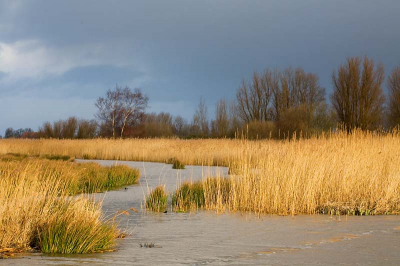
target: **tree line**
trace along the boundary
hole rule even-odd
[[[80,139],[100,137],[113,138],[175,137],[184,138],[233,138],[243,134],[249,138],[286,138],[295,135],[309,136],[340,127],[350,132],[356,128],[364,130],[391,129],[400,126],[400,66],[394,69],[387,79],[388,97],[384,96],[383,85],[385,80],[383,64],[375,64],[373,60],[366,57],[350,57],[332,73],[333,92],[330,96],[330,104],[327,103],[325,88],[320,85],[318,76],[313,73],[308,73],[301,68],[267,69],[263,72],[254,72],[251,80],[243,79],[236,93],[235,101],[221,99],[216,103],[215,112],[210,121],[206,102],[202,97],[190,122],[181,116],[173,116],[168,113],[146,113],[149,99],[141,90],[117,86],[112,90],[107,90],[105,97],[99,97],[95,103],[97,111],[95,120],[87,120],[74,117],[53,122],[45,122],[36,133],[30,129],[6,130],[5,138],[75,138]]]

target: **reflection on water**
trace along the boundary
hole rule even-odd
[[[274,216],[254,217],[251,213],[237,214],[216,214],[212,212],[184,213],[147,213],[141,208],[147,191],[161,184],[165,184],[169,192],[173,191],[179,182],[201,179],[203,173],[227,175],[227,168],[203,168],[199,166],[189,166],[184,170],[175,170],[169,165],[157,163],[117,162],[140,168],[142,174],[140,184],[102,194],[95,195],[97,200],[103,200],[103,209],[110,218],[119,211],[120,227],[131,233],[128,237],[118,240],[118,251],[109,253],[61,256],[57,255],[29,254],[20,255],[17,259],[0,260],[0,265],[175,265],[179,264],[200,265],[327,265],[400,265],[400,216],[350,217],[346,219],[324,215],[286,217]],[[153,243],[156,248],[145,248],[144,243]],[[102,164],[107,165],[115,163],[114,161],[98,161]]]

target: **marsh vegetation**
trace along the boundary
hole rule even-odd
[[[100,192],[123,185],[132,184],[140,177],[137,170],[122,166],[103,167],[96,164],[78,164],[63,160],[68,156],[31,156],[19,154],[5,154],[0,157],[0,233],[0,252],[5,249],[14,251],[33,250],[39,250],[46,253],[87,253],[111,250],[115,247],[115,239],[119,233],[115,223],[104,218],[101,209],[101,203],[96,203],[90,199],[87,193]],[[81,195],[70,197],[77,194]]]
[[[166,211],[170,195],[173,210],[180,212],[203,209],[218,212],[251,212],[258,215],[267,214],[292,215],[301,214],[341,214],[358,215],[399,214],[400,207],[400,137],[398,132],[385,133],[354,131],[350,133],[338,132],[305,139],[295,137],[281,141],[275,140],[220,139],[194,140],[166,139],[150,139],[114,140],[107,139],[85,140],[0,140],[1,163],[0,206],[2,239],[0,243],[1,247],[25,248],[34,247],[46,252],[77,253],[112,249],[116,232],[116,225],[105,222],[99,206],[88,200],[87,196],[69,197],[80,193],[100,192],[116,187],[134,183],[139,175],[138,171],[124,166],[102,167],[93,163],[78,164],[70,161],[74,158],[86,158],[170,162],[170,158],[174,158],[184,164],[229,166],[230,172],[228,176],[208,175],[204,172],[202,181],[184,183],[169,195],[163,186],[152,191],[146,201],[146,208],[153,211]],[[74,234],[65,234],[66,228]],[[78,238],[83,244],[69,238]],[[75,247],[65,246],[68,242]]]

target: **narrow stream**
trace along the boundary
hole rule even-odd
[[[120,215],[120,227],[132,233],[127,238],[118,240],[118,249],[114,252],[95,254],[61,256],[37,254],[22,254],[14,259],[0,260],[0,265],[178,265],[182,264],[195,265],[341,265],[400,265],[400,216],[341,217],[324,215],[286,217],[278,216],[265,216],[258,218],[250,214],[218,214],[207,211],[192,213],[157,213],[145,212],[142,208],[144,197],[148,191],[160,184],[166,185],[167,191],[172,192],[180,182],[201,179],[203,175],[227,175],[227,168],[187,166],[185,170],[174,170],[171,165],[159,163],[125,162],[88,160],[78,160],[78,162],[87,162],[94,161],[103,165],[122,164],[141,169],[141,176],[139,184],[117,190],[95,195],[97,200],[103,200],[103,211],[110,217],[118,211],[136,208],[140,213],[130,212],[130,216]],[[154,248],[140,247],[146,243],[154,243]]]

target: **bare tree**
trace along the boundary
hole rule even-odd
[[[50,122],[45,122],[43,125],[43,127],[39,129],[40,134],[45,138],[53,138],[54,136],[53,128]]]
[[[389,98],[388,109],[389,115],[388,117],[390,126],[395,127],[400,125],[400,66],[397,66],[392,72],[388,79]]]
[[[132,92],[129,87],[122,88],[118,86],[116,86],[115,90],[108,90],[105,98],[99,97],[95,103],[95,105],[98,109],[96,116],[98,119],[102,121],[103,125],[107,126],[111,128],[113,138],[115,138],[117,129],[120,129],[120,136],[123,137],[124,130],[128,124],[133,125],[143,114],[148,102],[148,97],[142,93],[140,89],[136,89]]]
[[[64,121],[63,120],[62,133],[62,138],[71,139],[75,138],[77,129],[78,127],[78,121],[76,117],[71,117]]]
[[[384,69],[382,64],[374,65],[374,61],[365,56],[363,62],[360,57],[354,57],[348,58],[346,64],[339,66],[337,73],[334,70],[332,77],[334,91],[331,97],[332,102],[338,121],[342,123],[349,131],[355,128],[366,129],[375,129],[382,123],[383,113],[383,105],[385,100],[382,89],[382,84],[384,80]]]
[[[266,69],[263,74],[254,73],[252,83],[243,82],[236,94],[238,115],[244,121],[248,128],[250,128],[260,136],[264,135],[260,131],[267,128],[271,128],[271,124],[251,123],[255,121],[262,122],[274,121],[278,129],[287,130],[292,133],[311,128],[317,118],[318,112],[325,111],[326,107],[325,102],[325,89],[319,85],[319,81],[318,76],[312,73],[307,73],[301,68],[295,68],[289,67],[283,71]],[[302,117],[301,123],[295,119]],[[301,112],[301,116],[296,112]],[[317,120],[321,120],[320,116]]]
[[[63,130],[63,126],[64,122],[62,120],[58,120],[58,121],[53,122],[53,137],[56,138],[61,139],[63,138],[62,134]]]
[[[229,121],[230,126],[228,136],[232,138],[235,137],[239,136],[238,132],[242,129],[243,125],[243,121],[240,117],[239,113],[240,113],[237,102],[236,101],[232,101],[229,105]]]
[[[267,69],[262,75],[256,72],[253,73],[252,83],[248,83],[243,79],[242,83],[237,92],[236,97],[238,105],[239,115],[245,122],[248,122],[256,120],[260,120],[264,121],[268,120],[268,110],[272,94],[274,83],[275,73]]]
[[[226,137],[228,133],[229,127],[229,120],[228,105],[225,99],[221,99],[217,102],[215,112],[215,120],[212,121],[212,127],[213,135],[217,137]]]
[[[179,115],[175,117],[173,123],[173,128],[174,134],[178,136],[179,137],[184,137],[188,135],[188,129],[189,127],[187,121],[181,116]]]
[[[4,138],[14,138],[14,131],[12,127],[6,129]]]
[[[173,122],[171,114],[162,112],[158,114],[155,113],[147,114],[146,113],[143,124],[144,130],[144,136],[147,137],[169,137],[173,136]]]
[[[133,124],[139,120],[141,115],[143,114],[147,106],[148,102],[148,97],[141,92],[141,90],[136,88],[133,92],[127,87],[125,87],[122,92],[122,110],[121,108],[122,115],[121,138],[123,137],[124,130],[127,124]]]
[[[325,89],[320,86],[318,76],[312,73],[307,73],[301,68],[294,69],[289,67],[281,74],[279,74],[279,82],[275,81],[273,83],[273,100],[274,104],[273,111],[273,117],[276,122],[280,122],[284,112],[290,109],[294,110],[301,107],[302,112],[306,111],[308,120],[312,120],[315,111],[317,107],[325,102]]]
[[[76,138],[81,139],[87,139],[96,137],[97,130],[98,126],[96,121],[94,120],[87,120],[83,119],[78,121],[78,128],[76,136]]]
[[[203,137],[207,137],[209,133],[209,131],[208,110],[203,97],[201,97],[197,108],[193,117],[192,134],[195,135]]]
[[[34,133],[32,129],[30,128],[22,128],[14,130],[12,129],[14,128],[7,128],[5,132],[5,138],[24,138],[31,137],[33,134]]]
[[[96,117],[103,122],[103,125],[111,128],[112,132],[112,137],[115,138],[116,136],[116,129],[119,124],[121,120],[122,114],[121,109],[122,89],[119,87],[117,85],[115,91],[109,90],[106,93],[106,98],[99,97],[95,103],[95,105],[98,109],[98,112],[96,113]]]

